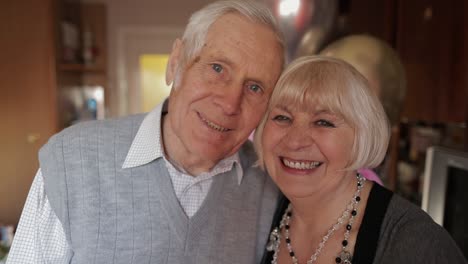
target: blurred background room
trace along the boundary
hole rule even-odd
[[[108,118],[149,111],[170,93],[164,79],[166,64],[173,40],[181,35],[191,13],[212,1],[208,0],[19,0],[0,2],[0,149],[0,264],[8,249],[30,186],[38,167],[37,152],[50,136],[66,127],[85,120]],[[270,7],[284,31],[287,42],[287,57],[289,61],[299,56],[319,54],[341,58],[349,62],[365,75],[381,99],[392,124],[392,138],[385,162],[376,170],[384,185],[425,209],[440,224],[449,230],[468,258],[468,229],[462,224],[468,221],[468,197],[464,194],[468,186],[468,1],[461,0],[254,0],[263,2]]]

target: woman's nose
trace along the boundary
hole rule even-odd
[[[294,150],[298,150],[312,146],[315,142],[313,138],[312,134],[308,128],[309,127],[299,126],[293,126],[288,132],[284,140],[283,144],[285,144],[289,149]]]

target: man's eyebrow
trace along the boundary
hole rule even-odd
[[[227,57],[223,55],[217,55],[219,56],[207,59],[209,61],[217,61],[224,64],[228,65],[230,67],[235,68],[239,67],[232,60]],[[246,80],[249,81],[254,82],[258,84],[263,88],[268,88],[264,82],[254,77],[253,78],[247,77]]]
[[[234,67],[235,65],[233,61],[227,57],[223,55],[219,54],[219,55],[211,57],[210,57],[204,60],[211,61],[217,61],[227,65],[231,67]]]

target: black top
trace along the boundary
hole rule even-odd
[[[354,254],[352,262],[354,264],[364,264],[373,263],[378,244],[380,231],[384,217],[393,194],[393,193],[377,184],[374,184],[370,193],[364,215],[358,234],[354,250]],[[283,194],[279,199],[277,208],[274,217],[271,230],[279,226],[282,217],[290,202]],[[274,253],[266,250],[265,249],[261,264],[270,264]]]

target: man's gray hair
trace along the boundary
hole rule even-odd
[[[235,12],[255,22],[265,25],[273,31],[277,37],[278,42],[285,51],[285,43],[284,38],[275,18],[267,7],[260,3],[246,0],[242,1],[231,0],[229,1],[217,1],[206,6],[193,14],[191,17],[183,35],[182,40],[184,44],[182,56],[181,66],[185,66],[185,64],[196,56],[201,50],[204,44],[208,30],[213,23],[220,17],[228,13]]]

